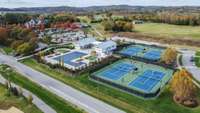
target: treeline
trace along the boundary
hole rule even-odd
[[[157,13],[142,13],[134,14],[132,17],[132,19],[136,20],[140,20],[153,22],[160,23],[165,23],[177,25],[185,25],[196,26],[200,25],[200,14],[188,14],[184,13],[180,14],[182,13],[165,12],[161,12]]]
[[[74,15],[66,13],[53,14],[47,15],[34,14],[20,13],[7,13],[4,15],[0,15],[0,24],[4,24],[11,25],[16,24],[16,25],[20,24],[24,24],[26,22],[30,21],[32,19],[42,19],[46,20],[45,23],[47,28],[48,26],[49,28],[50,24],[54,23],[71,22],[79,22],[80,20]]]
[[[22,24],[28,21],[33,18],[35,18],[39,16],[38,14],[33,14],[19,13],[7,13],[4,15],[0,15],[1,21],[2,19],[4,23],[9,24]]]
[[[106,31],[121,32],[130,32],[132,31],[134,27],[132,21],[129,17],[125,18],[126,17],[122,18],[113,18],[113,14],[109,12],[108,11],[105,15],[106,19],[105,17],[102,21],[102,25],[104,26],[104,30]]]
[[[76,16],[71,14],[62,13],[60,14],[54,14],[45,16],[45,19],[48,21],[47,26],[48,27],[50,27],[50,25],[55,24],[63,23],[67,23],[80,22],[80,21]]]
[[[38,39],[37,38],[35,33],[28,29],[17,26],[13,26],[12,28],[4,28],[0,27],[0,44],[6,46],[8,46],[12,48],[19,54],[27,54],[33,52],[37,46]]]
[[[107,31],[122,32],[131,32],[133,29],[134,28],[132,22],[120,20],[115,21],[109,20],[111,21],[103,21],[102,23],[104,27],[104,30]]]

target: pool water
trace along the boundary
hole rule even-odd
[[[73,60],[80,58],[87,55],[86,53],[78,52],[79,51],[75,51],[73,52],[72,52],[65,54],[64,55],[53,58],[53,59],[58,61],[62,59],[63,59],[64,63],[75,67],[78,67],[84,64],[86,64],[80,61],[74,62],[73,61]]]

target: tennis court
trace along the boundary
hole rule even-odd
[[[154,60],[159,60],[161,57],[162,51],[156,50],[151,50],[147,52],[146,52],[143,57],[147,59]]]
[[[173,72],[173,70],[169,69],[159,66],[151,64],[148,64],[140,61],[128,59],[124,59],[113,63],[113,64],[107,66],[93,73],[92,76],[99,78],[95,80],[104,80],[99,82],[101,82],[126,91],[126,89],[132,93],[132,91],[137,93],[133,93],[134,94],[138,94],[138,92],[142,94],[139,96],[149,95],[147,94],[151,95],[157,92],[163,87],[164,87],[167,82],[171,79]]]
[[[130,46],[132,47],[129,47],[120,52],[120,54],[121,54],[132,57],[133,56],[137,56],[138,53],[140,53],[145,49],[142,47]]]
[[[164,49],[159,48],[155,47],[148,46],[142,45],[132,45],[130,46],[125,48],[120,51],[119,54],[129,57],[135,57],[133,56],[138,57],[144,58],[146,59],[156,61],[160,59],[162,54],[164,50]]]
[[[110,68],[106,70],[101,72],[101,75],[106,78],[113,80],[118,80],[125,75],[130,72],[135,70],[136,69],[135,65],[134,65],[130,63],[121,63],[117,64]]]
[[[160,83],[161,83],[162,78],[166,75],[162,72],[151,70],[146,70],[143,74],[139,76],[128,85],[131,87],[136,88],[145,92],[147,92],[147,93],[151,91],[154,86]]]

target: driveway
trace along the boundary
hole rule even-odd
[[[195,51],[187,50],[180,50],[182,53],[182,62],[184,67],[191,73],[192,73],[195,78],[199,81],[200,81],[200,68],[198,68],[195,64],[195,62],[191,62],[190,59],[191,61],[191,57],[195,56]]]
[[[0,62],[8,65],[14,68],[25,77],[26,77],[38,84],[45,88],[51,92],[59,96],[73,104],[78,106],[83,109],[87,112],[92,113],[125,113],[125,112],[121,110],[111,106],[101,101],[94,98],[75,89],[59,81],[52,78],[29,67],[16,61],[16,59],[10,56],[0,54]]]

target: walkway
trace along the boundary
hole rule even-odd
[[[25,89],[22,89],[23,93],[23,96],[26,97],[27,97],[31,94],[33,97],[33,104],[37,106],[37,108],[39,108],[42,112],[47,113],[58,113],[54,110],[44,102],[32,93],[29,91]],[[0,74],[0,82],[1,84],[5,84],[6,80],[7,79],[4,79]],[[12,85],[13,86],[19,88],[19,86],[15,84],[11,83]]]

